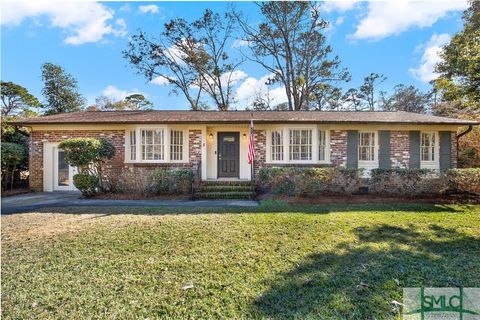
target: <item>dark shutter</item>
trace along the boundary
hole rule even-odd
[[[389,131],[379,131],[379,168],[384,169],[391,169],[390,146],[391,132]]]
[[[449,131],[441,131],[440,133],[439,131],[440,139],[440,170],[444,170],[452,168],[451,167],[451,132]]]
[[[409,134],[409,143],[410,147],[409,148],[410,158],[409,163],[409,167],[413,169],[419,169],[420,167],[420,131],[410,131]]]
[[[347,131],[347,168],[358,168],[358,131],[354,130],[351,130]]]

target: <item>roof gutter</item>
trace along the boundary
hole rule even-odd
[[[460,133],[456,135],[457,141],[457,143],[459,139],[463,136],[467,134],[473,130],[473,125],[468,125],[468,127],[465,131]]]
[[[459,139],[473,130],[473,125],[468,125],[468,128],[464,131],[456,135],[456,152],[457,164],[458,166],[459,152]]]

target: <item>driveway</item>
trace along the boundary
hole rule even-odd
[[[258,206],[257,201],[247,200],[198,200],[194,201],[186,200],[114,200],[92,199],[84,199],[80,198],[81,194],[79,192],[69,191],[59,192],[31,193],[2,198],[1,203],[2,214],[6,214],[30,211],[45,207],[58,207],[81,206],[131,206],[140,207],[144,206],[153,207],[159,206],[172,207],[226,207],[230,206],[237,207],[251,207]]]

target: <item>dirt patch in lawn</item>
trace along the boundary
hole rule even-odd
[[[112,227],[119,228],[134,224],[143,224],[151,222],[160,217],[144,216],[134,216],[126,214],[116,215],[111,215],[107,213],[97,214],[88,213],[82,214],[73,214],[43,213],[34,213],[18,214],[2,216],[1,220],[2,242],[6,243],[18,241],[31,241],[48,238],[52,238],[61,235],[76,234],[80,232],[94,228],[103,227]],[[109,219],[101,219],[104,217],[109,217]]]

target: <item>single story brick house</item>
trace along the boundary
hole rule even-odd
[[[30,147],[30,188],[39,191],[73,190],[72,176],[76,171],[64,162],[62,150],[58,150],[58,143],[66,139],[76,137],[92,137],[109,139],[116,148],[115,157],[106,164],[111,170],[150,170],[158,168],[192,168],[204,180],[234,179],[250,181],[262,167],[292,166],[339,166],[353,168],[426,168],[442,170],[457,167],[457,131],[459,127],[478,125],[473,121],[402,112],[257,111],[152,111],[93,111],[62,114],[19,120],[15,124],[31,128]],[[247,161],[250,124],[252,118],[254,123],[255,155],[253,171]]]

